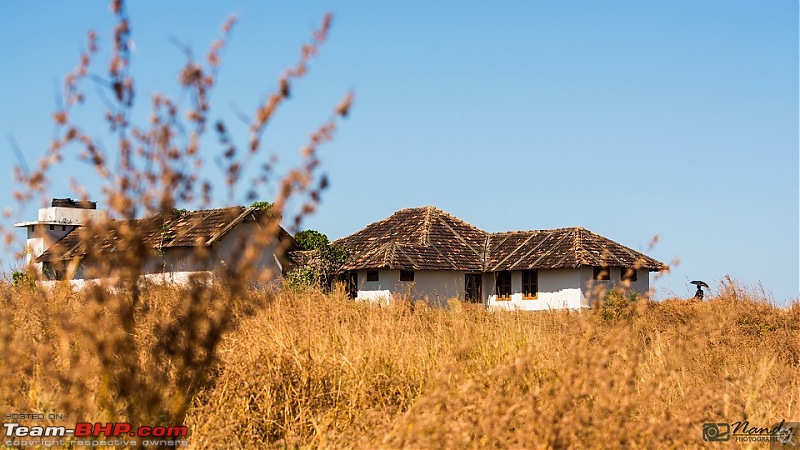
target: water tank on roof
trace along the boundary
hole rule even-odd
[[[84,201],[74,200],[70,198],[53,198],[51,203],[51,207],[75,208],[84,209],[97,209],[97,202],[88,201]]]

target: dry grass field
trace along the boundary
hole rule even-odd
[[[198,448],[412,448],[678,448],[722,445],[702,441],[702,423],[747,420],[759,427],[800,417],[800,303],[781,309],[732,285],[718,296],[703,302],[680,300],[629,303],[620,299],[602,309],[580,312],[558,311],[537,313],[488,310],[452,300],[446,309],[434,309],[403,299],[387,306],[354,302],[342,294],[249,291],[225,305],[215,299],[228,297],[216,289],[150,287],[143,290],[128,322],[117,317],[129,294],[120,291],[97,298],[59,288],[50,291],[7,285],[0,288],[0,410],[67,414],[66,423],[126,420],[189,426],[191,446]],[[224,328],[214,321],[229,316]]]
[[[257,86],[252,97],[263,99],[250,114],[244,136],[236,136],[210,103],[235,18],[227,19],[203,58],[188,52],[174,96],[158,94],[138,101],[151,114],[140,124],[141,110],[133,111],[137,90],[131,70],[131,23],[124,0],[111,0],[115,28],[107,35],[89,32],[76,68],[65,76],[50,147],[34,168],[16,167],[14,196],[20,211],[47,194],[65,157],[92,165],[113,221],[84,225],[79,237],[83,253],[66,258],[74,268],[81,261],[95,261],[94,278],[116,281],[78,292],[63,283],[44,290],[32,280],[43,275],[29,266],[15,275],[16,284],[0,281],[0,413],[59,415],[34,424],[73,426],[78,422],[129,422],[136,426],[187,426],[189,446],[196,448],[719,448],[702,440],[703,423],[747,420],[755,427],[800,420],[800,302],[783,309],[730,282],[704,303],[679,299],[633,302],[615,295],[601,308],[587,311],[520,312],[491,310],[451,300],[446,308],[434,309],[406,298],[382,305],[350,301],[343,292],[247,289],[263,250],[277,241],[282,223],[299,232],[304,217],[314,212],[329,181],[320,171],[319,147],[329,142],[355,102],[351,91],[299,145],[300,164],[277,175],[272,161],[262,138],[277,111],[289,100],[293,85],[306,75],[327,36],[333,16],[327,14],[267,95]],[[240,258],[216,265],[217,282],[174,287],[144,286],[136,283],[153,254],[163,250],[167,226],[157,247],[148,248],[141,230],[126,220],[208,207],[221,197],[235,199],[244,185],[248,201],[272,199],[268,218],[242,249]],[[98,90],[95,80],[105,79],[98,101],[106,134],[90,135],[84,121],[85,90]],[[222,167],[224,180],[204,177],[204,158]],[[90,183],[70,187],[83,201],[96,188]],[[7,246],[17,242],[14,233],[0,224],[0,236]],[[113,232],[115,252],[93,239]],[[195,256],[208,254],[209,241],[198,241]],[[104,149],[103,136],[111,137],[117,148]]]

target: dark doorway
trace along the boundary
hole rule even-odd
[[[472,303],[483,303],[482,294],[482,274],[465,274],[465,301]]]
[[[346,282],[347,290],[349,298],[354,299],[356,298],[358,293],[357,272],[355,271],[351,271],[346,273]]]

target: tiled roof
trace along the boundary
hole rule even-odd
[[[211,245],[238,224],[247,220],[255,220],[267,212],[257,209],[238,206],[228,208],[158,214],[150,217],[128,221],[112,221],[108,231],[94,236],[86,242],[90,242],[93,247],[101,252],[112,252],[124,250],[120,247],[124,241],[119,235],[123,225],[127,225],[143,234],[143,240],[146,245],[155,249],[178,247],[192,247],[200,245]],[[37,258],[37,262],[56,260],[68,260],[83,256],[88,253],[81,239],[82,227],[78,227],[70,232]]]
[[[667,268],[663,263],[602,236],[580,227],[547,230],[525,231],[494,233],[490,234],[487,248],[486,271],[492,272],[507,270],[517,270],[545,268],[573,268],[581,266],[599,267],[603,266],[633,268],[644,268],[655,272]]]
[[[487,233],[447,213],[430,206],[428,207],[404,209],[383,220],[369,225],[359,232],[333,242],[343,245],[351,251],[351,257],[345,264],[346,271],[361,268],[397,268],[421,270],[455,270],[480,271],[482,267]]]
[[[344,268],[350,270],[382,268],[424,270],[453,270],[491,272],[509,270],[572,268],[583,266],[606,266],[647,269],[653,271],[664,270],[666,265],[641,253],[580,227],[543,230],[488,233],[432,206],[399,210],[388,218],[370,225],[358,232],[334,242],[346,246],[352,253]]]

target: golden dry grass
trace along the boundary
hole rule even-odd
[[[444,311],[406,302],[383,307],[350,302],[341,295],[314,294],[302,296],[280,295],[260,314],[245,320],[223,342],[221,364],[213,386],[199,396],[186,421],[194,431],[194,442],[201,446],[257,447],[267,442],[275,446],[326,447],[373,447],[662,448],[702,446],[701,431],[703,422],[729,422],[745,419],[765,425],[797,417],[800,388],[800,304],[784,310],[754,298],[735,298],[735,292],[706,302],[673,300],[635,304],[623,318],[610,323],[595,313],[559,311],[539,313],[492,311],[452,302]]]
[[[109,224],[91,224],[82,236],[88,256],[98,256],[97,275],[118,280],[78,293],[63,285],[50,289],[0,283],[0,406],[2,413],[59,413],[67,417],[51,424],[70,426],[78,422],[131,421],[134,426],[187,425],[195,448],[487,448],[702,448],[702,423],[747,420],[758,426],[800,419],[800,303],[781,309],[730,284],[721,295],[706,302],[675,300],[631,304],[618,300],[606,311],[528,313],[490,310],[452,300],[444,310],[402,299],[387,306],[353,302],[340,293],[245,290],[261,250],[276,240],[280,219],[298,229],[304,216],[313,212],[329,182],[319,172],[318,147],[331,139],[340,120],[347,116],[354,99],[350,92],[300,148],[303,163],[278,179],[270,162],[248,180],[242,170],[264,154],[262,136],[297,80],[305,76],[332,23],[329,15],[250,117],[246,145],[237,145],[225,122],[212,120],[210,97],[234,19],[226,21],[204,60],[189,57],[178,79],[185,104],[158,94],[151,99],[152,117],[140,126],[135,123],[129,16],[122,0],[113,0],[114,26],[106,75],[111,103],[102,115],[118,143],[117,158],[107,158],[97,145],[103,138],[84,134],[79,119],[85,79],[96,72],[97,34],[90,32],[77,68],[64,79],[63,104],[52,116],[57,129],[47,153],[33,172],[17,168],[15,197],[22,206],[47,192],[54,166],[72,152],[93,164],[113,218],[127,219],[177,211],[176,206],[202,207],[211,204],[213,183],[202,175],[201,142],[216,141],[210,148],[224,165],[226,194],[233,200],[237,186],[246,185],[249,201],[277,190],[267,231],[243,248],[241,260],[222,271],[218,284],[177,287],[135,286],[151,253],[134,227],[121,225],[121,252],[110,257],[91,238],[93,226],[104,235]],[[87,201],[88,189],[75,185],[75,194]],[[14,236],[0,226],[4,243],[11,244]],[[29,281],[42,275],[29,266]],[[285,207],[299,205],[294,214]]]
[[[797,419],[800,396],[800,303],[783,309],[734,289],[706,302],[671,300],[622,306],[619,319],[610,320],[595,311],[512,312],[489,310],[452,301],[445,310],[403,300],[387,306],[353,302],[340,292],[334,294],[249,291],[230,306],[231,323],[216,350],[218,360],[204,353],[216,313],[215,289],[209,288],[199,316],[185,299],[199,297],[188,288],[147,287],[134,311],[132,341],[120,336],[114,298],[102,303],[63,288],[48,291],[6,286],[0,288],[0,376],[4,380],[0,407],[4,411],[65,413],[74,421],[128,420],[127,411],[148,411],[156,422],[167,425],[179,419],[191,429],[190,443],[197,448],[344,447],[655,448],[702,447],[702,423],[746,420],[761,426]],[[179,396],[196,391],[187,412]],[[184,330],[162,328],[163,323],[181,323]],[[118,396],[124,390],[137,389],[139,394]],[[133,371],[135,376],[119,376],[120,369]],[[130,399],[144,403],[128,409]]]

